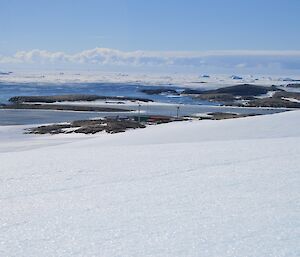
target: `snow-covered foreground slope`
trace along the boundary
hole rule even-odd
[[[168,124],[114,135],[99,135],[70,142],[58,137],[59,145],[47,144],[47,137],[42,137],[43,144],[30,143],[20,136],[21,142],[13,141],[7,151],[0,152],[0,257],[97,256],[106,257],[115,256],[130,257],[153,256],[212,257],[233,256],[250,257],[282,256],[291,257],[300,255],[300,129],[300,111],[234,120],[193,122]],[[19,147],[26,143],[28,147]]]

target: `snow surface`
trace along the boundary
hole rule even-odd
[[[105,134],[90,136],[38,136],[21,134],[23,127],[0,127],[0,211],[0,257],[7,257],[71,257],[110,256],[134,257],[149,256],[216,257],[239,256],[244,257],[277,256],[295,257],[300,255],[300,116],[300,112],[292,112],[230,120],[181,122],[149,127],[142,130],[135,130],[113,135]]]

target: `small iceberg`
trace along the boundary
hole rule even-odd
[[[232,75],[230,78],[234,80],[242,80],[243,78],[239,76],[235,75]]]
[[[204,78],[210,78],[210,76],[206,74],[205,74],[200,77]]]

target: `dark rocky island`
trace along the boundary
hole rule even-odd
[[[205,91],[194,89],[184,89],[181,94],[184,95],[190,95],[197,94],[201,94]]]
[[[15,103],[17,104],[4,105],[0,108],[5,109],[29,109],[46,110],[50,110],[71,111],[76,111],[97,112],[128,112],[133,111],[129,109],[119,108],[105,107],[95,106],[75,105],[52,104],[45,104],[25,103]]]
[[[205,91],[196,89],[192,89],[188,88],[181,91],[180,95],[190,96],[196,99],[214,102],[218,104],[229,106],[248,107],[260,107],[283,108],[300,108],[300,103],[290,100],[293,99],[300,100],[300,93],[295,93],[287,92],[284,90],[275,86],[263,86],[248,84],[241,84],[237,85],[224,87],[212,90],[207,90]],[[172,93],[174,89],[163,88],[165,89],[154,89],[149,92],[152,94],[160,94],[163,92],[167,92]],[[271,92],[273,94],[266,95]],[[179,93],[175,91],[177,94]]]
[[[223,99],[225,96],[227,102],[228,96],[231,98],[240,96],[247,97],[253,97],[265,94],[271,91],[284,91],[274,86],[268,87],[261,86],[249,84],[242,84],[226,87],[220,88],[213,90],[205,90],[207,91],[201,90],[188,88],[179,93],[175,90],[170,88],[163,88],[142,90],[140,91],[149,94],[160,94],[165,93],[185,95],[196,95],[206,100],[212,97],[214,101],[215,98]]]
[[[101,100],[110,101],[108,100],[115,101],[135,101],[148,102],[152,102],[152,100],[143,98],[125,97],[117,97],[119,96],[112,97],[108,96],[90,95],[77,94],[73,94],[71,95],[64,95],[42,96],[16,96],[9,99],[9,102],[16,103],[47,103],[64,102],[85,101],[92,101]]]
[[[155,88],[151,89],[142,89],[141,92],[142,92],[149,95],[154,95],[165,94],[180,95],[175,89],[167,88]]]
[[[207,94],[230,94],[234,96],[257,96],[265,94],[269,92],[270,91],[274,91],[281,90],[274,86],[268,87],[261,86],[249,84],[242,84],[238,85],[221,88],[214,90],[205,91],[204,93]]]
[[[5,109],[28,109],[51,110],[76,111],[101,112],[127,112],[132,110],[124,108],[105,107],[84,105],[67,104],[59,104],[65,102],[75,102],[81,101],[90,102],[98,100],[102,100],[107,102],[111,101],[118,104],[125,104],[121,101],[144,102],[152,102],[152,100],[143,98],[125,97],[113,97],[107,96],[74,94],[75,95],[64,95],[42,96],[16,96],[9,99],[10,104],[1,104],[0,108]]]
[[[287,92],[274,86],[266,87],[254,85],[247,84],[243,84],[234,86],[222,88],[205,92],[194,97],[201,99],[218,102],[228,106],[237,106],[241,107],[245,106],[250,107],[260,107],[283,108],[300,108],[300,103],[293,101],[289,100],[291,99],[300,100],[300,93],[292,92]],[[270,92],[274,92],[269,96],[265,95]]]

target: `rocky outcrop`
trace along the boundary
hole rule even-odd
[[[300,93],[296,92],[288,92],[285,91],[281,92],[276,92],[273,96],[273,98],[292,98],[298,100],[300,100]]]
[[[282,92],[276,92],[272,97],[266,98],[256,99],[251,101],[247,103],[247,106],[256,107],[264,107],[283,108],[300,108],[300,102],[296,102],[300,100],[300,93],[292,92],[280,91]],[[296,101],[291,101],[291,99],[293,99]]]
[[[105,131],[110,134],[124,132],[129,129],[145,128],[145,125],[138,122],[131,120],[127,120],[109,119],[103,118],[105,119],[85,120],[81,120],[63,124],[55,124],[37,127],[28,129],[25,133],[32,134],[63,134],[61,133],[68,134],[73,133],[94,134],[103,131]]]

